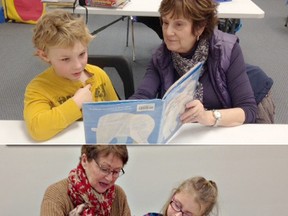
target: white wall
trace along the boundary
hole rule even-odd
[[[218,184],[220,195],[219,200],[220,216],[241,216],[245,215],[252,216],[288,216],[288,210],[287,206],[288,200],[288,146],[128,146],[130,160],[125,168],[126,174],[118,179],[117,183],[123,187],[126,192],[133,215],[139,216],[151,211],[159,211],[170,193],[171,189],[183,180],[191,176],[200,175],[213,180]],[[80,146],[0,146],[0,203],[1,215],[9,216],[20,215],[39,216],[40,206],[43,194],[48,185],[66,177],[71,169],[76,167],[80,153]]]

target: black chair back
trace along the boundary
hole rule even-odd
[[[130,65],[126,59],[122,56],[99,55],[89,55],[88,58],[88,63],[94,65],[95,65],[103,69],[107,67],[115,68],[119,75],[122,81],[124,89],[125,99],[127,99],[134,94],[134,81],[133,76],[132,69]]]

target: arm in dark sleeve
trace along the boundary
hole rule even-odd
[[[233,107],[238,107],[243,109],[245,113],[245,119],[244,123],[254,123],[256,118],[257,106],[254,95],[248,76],[246,72],[246,66],[240,45],[236,43],[232,51],[230,63],[227,73],[227,83],[231,98]]]
[[[152,99],[156,98],[159,91],[160,82],[160,78],[158,70],[155,66],[153,60],[154,59],[151,59],[148,66],[145,74],[135,92],[129,99]]]

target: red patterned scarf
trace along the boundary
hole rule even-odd
[[[69,174],[68,181],[68,193],[75,207],[83,203],[87,203],[87,207],[83,211],[81,215],[84,216],[95,216],[93,215],[102,216],[106,216],[110,215],[111,210],[113,201],[115,197],[115,186],[110,187],[106,192],[101,194],[94,190],[90,184],[88,180],[84,169],[80,162],[76,169],[71,170]]]

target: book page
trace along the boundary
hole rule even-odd
[[[161,138],[163,143],[166,143],[179,128],[181,127],[182,123],[180,120],[180,116],[185,110],[185,105],[189,102],[193,100],[195,91],[197,86],[200,73],[203,64],[199,63],[192,68],[176,82],[169,89],[166,93],[164,97],[164,102],[163,121],[161,129]]]
[[[180,84],[180,83],[185,81],[190,75],[191,77],[191,74],[196,73],[198,70],[199,68],[199,71],[201,66],[202,68],[202,63],[199,62],[186,73],[175,82],[171,85],[164,95],[163,98],[164,100],[170,93],[171,92]]]

